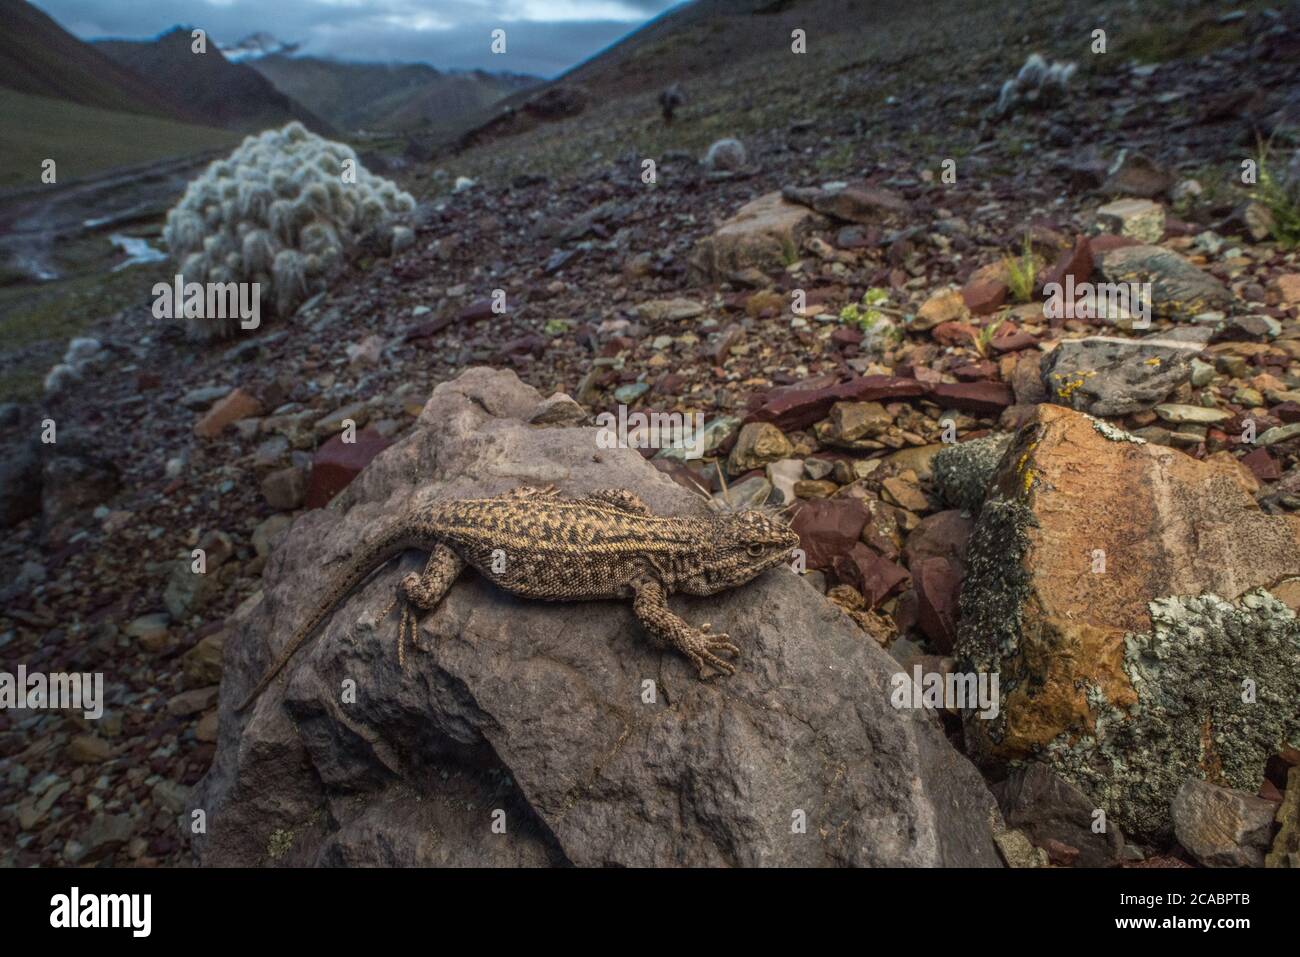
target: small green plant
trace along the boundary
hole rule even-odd
[[[1254,191],[1255,198],[1270,214],[1270,233],[1279,246],[1288,250],[1300,245],[1300,186],[1288,186],[1274,175],[1269,159],[1270,150],[1267,144],[1260,144],[1257,160],[1257,185]]]
[[[560,319],[551,319],[546,322],[543,330],[546,335],[553,337],[561,336],[567,333],[570,329],[572,324],[570,320]]]
[[[1007,274],[1007,284],[1015,301],[1022,303],[1031,302],[1037,278],[1037,265],[1032,249],[1030,237],[1026,232],[1021,255],[1004,257]]]
[[[862,297],[861,304],[854,303],[844,307],[839,314],[840,320],[846,323],[856,325],[865,332],[869,330],[886,317],[884,313],[878,308],[889,300],[889,294],[886,290],[872,287]]]
[[[1005,315],[972,333],[972,338],[974,347],[981,358],[988,358],[991,350],[991,345],[997,331],[1006,319]]]

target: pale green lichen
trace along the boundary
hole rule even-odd
[[[269,835],[266,850],[267,856],[272,860],[278,860],[288,853],[294,843],[294,834],[290,831],[278,828]]]
[[[1145,439],[1134,435],[1105,421],[1088,416],[1092,421],[1093,427],[1099,434],[1111,441],[1122,441],[1140,445],[1147,444]]]
[[[1198,778],[1253,793],[1261,786],[1266,760],[1285,745],[1300,745],[1300,620],[1288,607],[1265,590],[1259,588],[1230,603],[1214,595],[1166,597],[1149,603],[1152,632],[1125,635],[1125,669],[1137,694],[1137,703],[1124,711],[1116,707],[1097,689],[1089,689],[1088,701],[1097,719],[1091,736],[1074,739],[1062,735],[1042,755],[1057,772],[1087,793],[1128,831],[1154,839],[1169,835],[1171,800],[1184,780]]]

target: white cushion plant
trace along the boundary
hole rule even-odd
[[[317,136],[295,121],[282,128],[248,137],[229,157],[214,162],[189,186],[179,203],[169,212],[162,236],[186,283],[260,283],[261,300],[280,316],[288,316],[309,296],[325,288],[333,274],[356,254],[361,242],[389,233],[401,237],[410,233],[393,222],[416,207],[414,198],[390,181],[366,171],[349,146]],[[197,339],[226,338],[240,328],[237,319],[190,321],[185,325]]]

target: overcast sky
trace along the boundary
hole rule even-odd
[[[425,62],[442,69],[483,69],[530,73],[549,77],[577,64],[673,5],[678,0],[39,0],[34,4],[79,38],[151,38],[179,23],[203,28],[220,43],[232,43],[261,30],[282,40],[302,43],[300,52],[356,60]],[[498,27],[506,31],[506,53],[498,55],[490,52],[491,32]]]

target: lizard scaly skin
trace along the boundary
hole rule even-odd
[[[577,499],[562,498],[556,490],[522,487],[495,498],[449,501],[418,509],[401,518],[357,554],[328,587],[319,606],[297,629],[278,658],[237,710],[243,711],[259,696],[300,647],[350,593],[393,558],[412,548],[430,552],[424,574],[409,573],[400,581],[399,596],[405,600],[399,625],[398,655],[401,662],[408,625],[414,635],[415,609],[426,611],[437,606],[467,564],[496,585],[516,595],[542,600],[567,601],[632,598],[634,612],[647,631],[684,653],[704,678],[707,668],[734,674],[734,667],[718,655],[739,656],[739,651],[726,634],[711,634],[707,624],[694,628],[669,610],[665,598],[674,592],[706,596],[744,584],[786,559],[800,541],[789,527],[756,510],[679,519],[654,515],[634,493],[621,489],[601,489]]]

